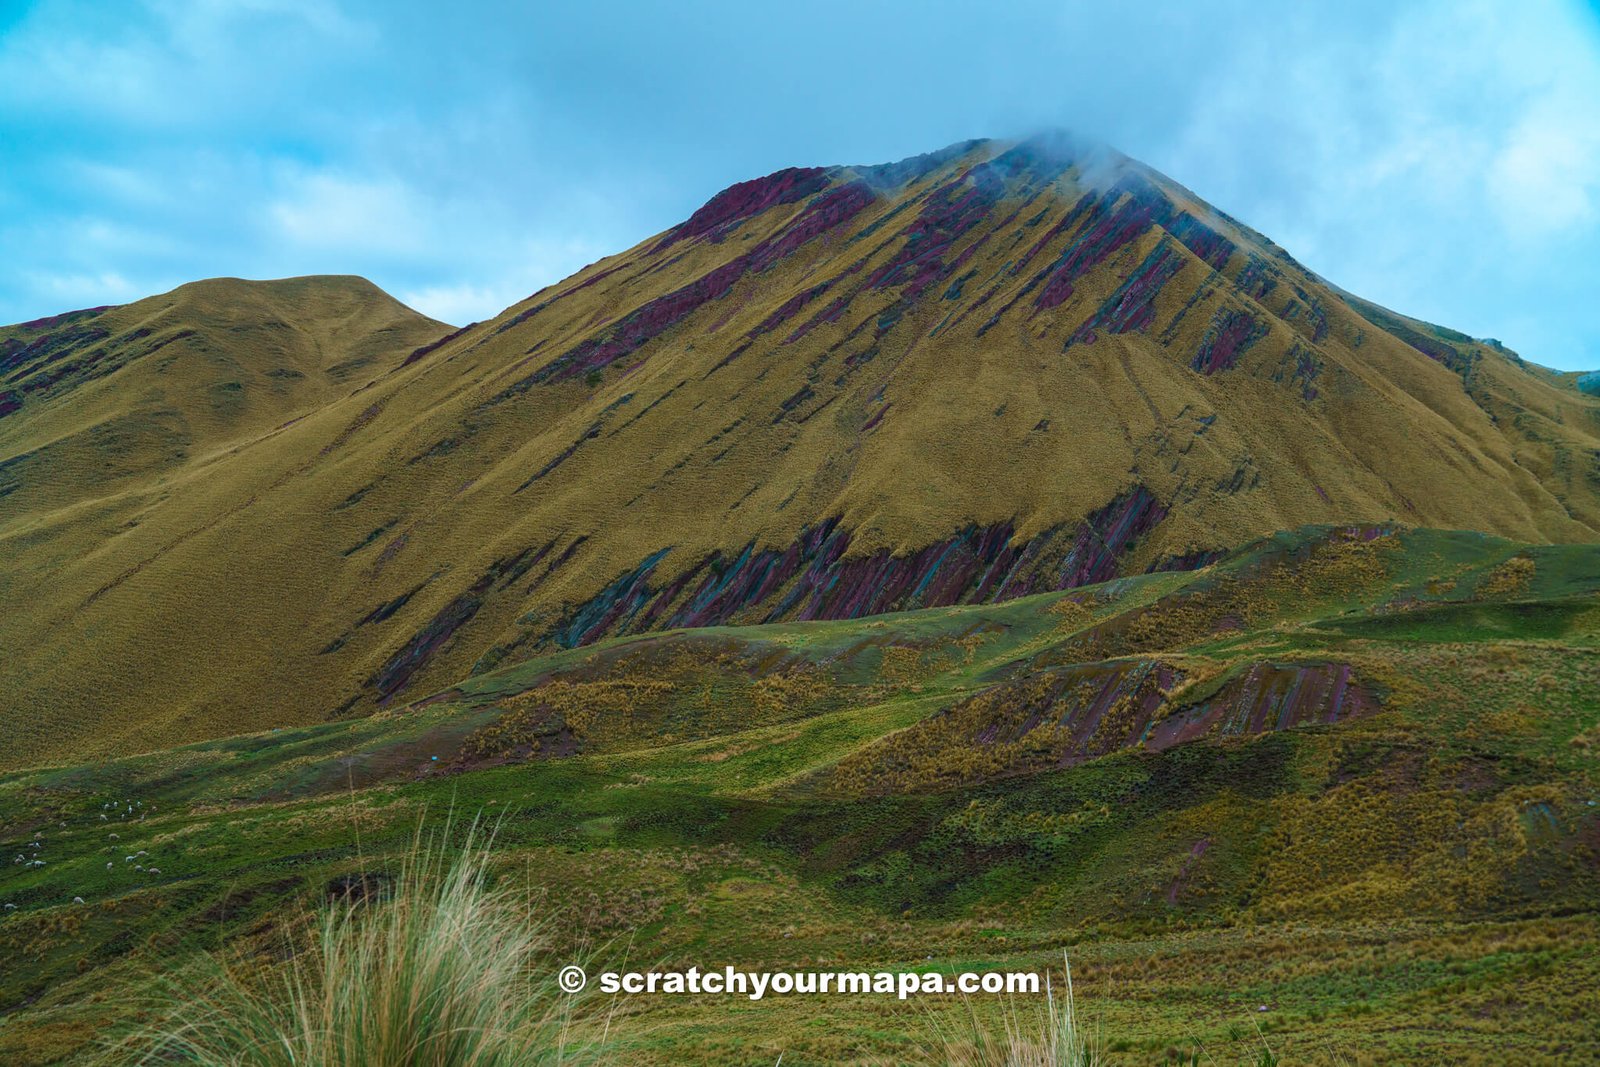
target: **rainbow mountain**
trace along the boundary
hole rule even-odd
[[[1136,574],[1201,567],[1266,534],[1316,523],[1467,529],[1540,545],[1600,540],[1600,402],[1578,377],[1547,371],[1500,346],[1394,313],[1333,287],[1267,239],[1158,173],[1105,147],[1049,135],[1020,142],[973,141],[881,166],[792,168],[726,188],[682,223],[462,330],[421,317],[359,278],[197,282],[159,297],[0,329],[0,650],[0,721],[17,741],[0,759],[13,766],[126,752],[390,708],[535,655],[637,633],[717,625],[855,618],[908,609],[994,602]]]

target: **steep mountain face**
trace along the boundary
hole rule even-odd
[[[0,539],[11,559],[0,592],[21,608],[0,621],[6,725],[31,745],[0,762],[33,762],[366,711],[405,700],[520,656],[643,630],[771,620],[845,618],[910,607],[997,600],[1145,571],[1195,566],[1252,537],[1313,522],[1384,522],[1480,530],[1536,543],[1600,539],[1600,401],[1497,346],[1399,316],[1330,288],[1270,242],[1156,173],[1108,150],[1051,137],[1017,144],[973,142],[884,167],[791,169],[726,189],[682,224],[456,334],[371,340],[362,372],[201,461],[61,493],[48,469],[26,467],[47,445],[31,423],[0,419]]]

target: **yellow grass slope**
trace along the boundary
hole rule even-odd
[[[129,473],[98,481],[66,463],[28,468],[67,430],[24,407],[0,420],[0,543],[6,555],[0,705],[8,735],[22,739],[0,764],[65,759],[360,712],[442,688],[469,673],[545,647],[660,626],[815,617],[996,597],[1192,561],[1260,534],[1313,522],[1379,521],[1482,530],[1536,543],[1600,538],[1600,402],[1504,351],[1343,296],[1261,237],[1146,168],[1108,151],[1047,138],[1018,145],[976,142],[882,168],[795,169],[732,187],[680,225],[436,344],[443,327],[406,319],[373,290],[376,320],[354,344],[370,362],[315,397],[313,387],[180,464],[139,439]],[[59,420],[91,403],[67,396]]]

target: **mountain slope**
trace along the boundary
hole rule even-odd
[[[537,651],[650,628],[841,617],[912,607],[994,600],[1202,561],[1270,531],[1316,522],[1387,522],[1474,529],[1537,543],[1600,538],[1600,402],[1502,350],[1344,296],[1268,241],[1150,170],[1107,150],[1047,137],[1017,145],[977,141],[884,167],[793,169],[729,188],[680,225],[442,341],[396,346],[373,381],[170,480],[52,510],[23,483],[0,501],[0,539],[14,559],[4,592],[26,608],[0,623],[0,645],[18,651],[3,680],[7,720],[36,746],[8,763],[112,751],[373,709]]]
[[[228,444],[249,440],[345,393],[371,375],[380,360],[440,337],[449,329],[401,305],[363,278],[313,277],[264,282],[221,279],[198,282],[128,305],[73,312],[0,330],[0,497],[21,493],[8,507],[35,513],[153,478]]]

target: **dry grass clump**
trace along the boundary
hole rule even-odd
[[[861,693],[838,681],[828,668],[796,659],[784,652],[762,654],[682,648],[665,655],[623,656],[586,665],[583,677],[559,677],[497,700],[504,713],[468,736],[461,749],[466,760],[560,756],[600,747],[615,750],[645,743],[662,744],[715,736],[753,727],[801,719],[847,705]]]
[[[1084,1030],[1078,1018],[1072,983],[1070,962],[1064,957],[1065,987],[1059,999],[1046,973],[1046,1005],[1034,1012],[1021,1012],[1009,1004],[999,1027],[985,1023],[969,1010],[963,1032],[937,1035],[936,1060],[948,1067],[1098,1067],[1105,1062],[1098,1038]]]
[[[488,888],[488,848],[474,827],[464,848],[454,853],[418,845],[405,861],[389,898],[335,903],[322,914],[313,934],[286,965],[275,968],[210,954],[166,987],[161,1023],[117,1049],[118,1062],[158,1063],[183,1062],[208,1067],[521,1067],[592,1060],[591,1049],[573,1042],[568,1032],[571,1001],[530,971],[543,946],[543,932],[510,890]]]
[[[1347,594],[1360,589],[1384,584],[1389,577],[1385,554],[1399,551],[1402,546],[1398,536],[1390,533],[1370,540],[1334,537],[1325,544],[1316,546],[1310,556],[1294,568],[1294,578],[1298,587],[1306,596],[1325,596]]]
[[[826,701],[833,692],[832,678],[822,668],[808,665],[801,665],[757,678],[750,688],[750,699],[762,719],[778,718]]]

